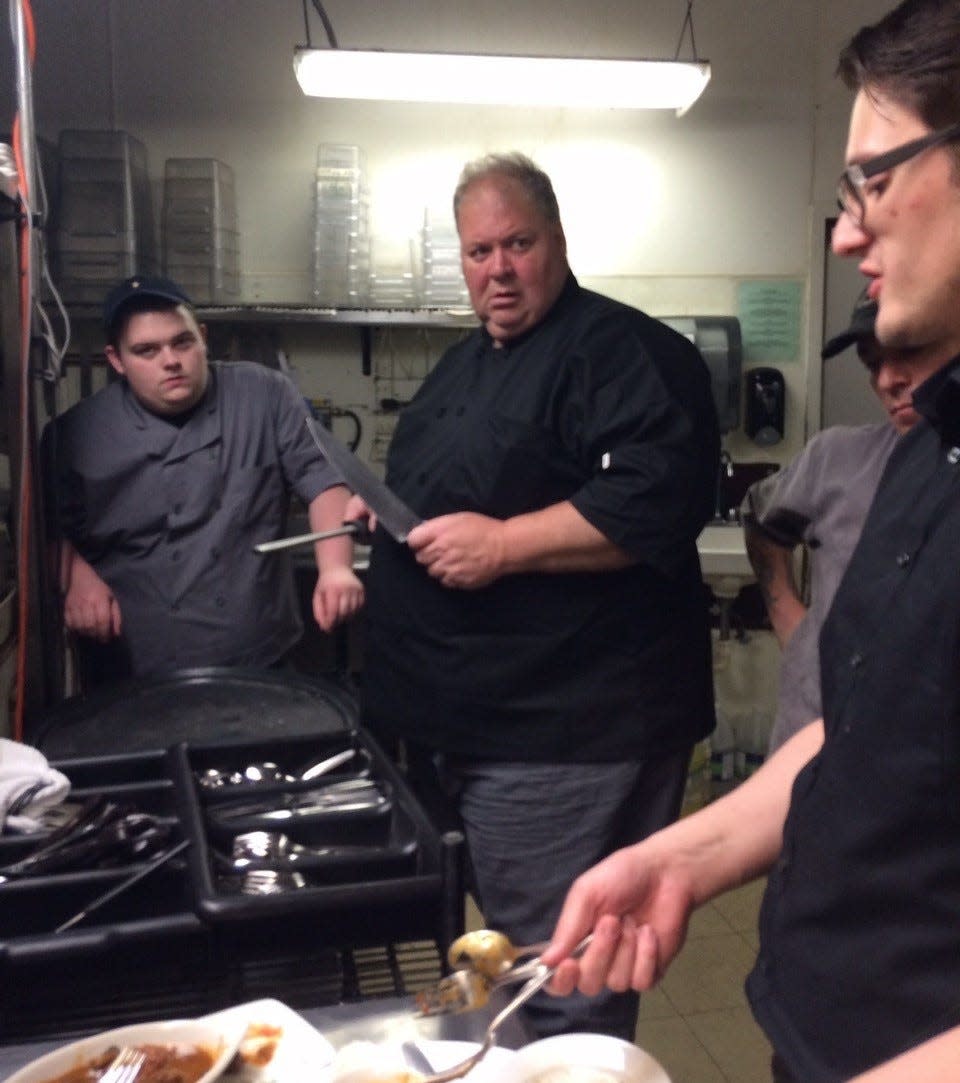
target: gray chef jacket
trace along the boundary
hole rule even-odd
[[[206,394],[186,420],[169,421],[146,410],[121,380],[71,408],[47,427],[43,439],[52,529],[70,541],[115,593],[122,615],[121,647],[127,652],[132,675],[152,675],[195,666],[266,666],[292,647],[302,633],[290,555],[283,553],[263,556],[253,553],[252,545],[282,536],[291,490],[306,504],[340,480],[318,451],[304,424],[306,406],[287,377],[254,363],[212,363]]]
[[[771,752],[806,724],[822,715],[820,688],[819,634],[866,518],[881,475],[900,434],[889,423],[858,426],[834,426],[814,436],[796,458],[781,471],[750,486],[741,509],[743,520],[768,536],[772,542],[789,549],[805,543],[811,556],[809,611],[793,633],[783,652],[776,715],[770,742]]]

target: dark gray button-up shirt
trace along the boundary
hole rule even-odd
[[[306,504],[340,480],[323,459],[304,425],[306,406],[287,377],[257,364],[211,363],[208,391],[186,421],[176,423],[147,412],[121,380],[72,408],[44,431],[53,531],[67,538],[113,590],[121,609],[124,642],[134,675],[155,674],[185,667],[221,665],[261,666],[271,663],[294,644],[302,632],[289,554],[256,555],[252,545],[281,536],[291,491]]]

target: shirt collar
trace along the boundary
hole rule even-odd
[[[920,413],[943,438],[954,444],[960,443],[960,355],[931,376],[914,392],[913,399],[915,409]]]
[[[567,279],[557,299],[542,319],[535,325],[524,333],[509,340],[499,347],[494,346],[493,340],[485,326],[481,326],[480,330],[481,338],[481,350],[496,348],[501,355],[506,353],[522,345],[541,329],[560,316],[570,305],[580,289],[579,285],[572,271],[568,271]]]

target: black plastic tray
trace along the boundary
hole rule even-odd
[[[353,736],[369,765],[369,776],[393,796],[385,841],[370,846],[366,858],[332,859],[324,870],[306,875],[304,887],[278,894],[247,895],[237,892],[235,882],[221,876],[222,866],[216,853],[229,853],[229,838],[210,828],[211,792],[199,785],[198,774],[215,760],[236,766],[252,762],[305,763],[331,754],[344,746],[343,738],[293,737],[277,742],[233,742],[213,748],[180,744],[169,751],[183,829],[192,842],[187,856],[200,915],[213,925],[244,923],[264,936],[271,923],[307,917],[314,939],[371,943],[428,936],[439,940],[461,923],[460,835],[439,836],[395,769],[369,735],[361,729]],[[321,845],[324,840],[282,822],[278,829],[304,845]],[[359,843],[346,816],[342,825],[345,842]]]

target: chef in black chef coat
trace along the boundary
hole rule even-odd
[[[695,540],[714,507],[719,438],[707,367],[690,341],[642,312],[581,288],[569,269],[557,202],[549,178],[521,154],[492,155],[466,167],[454,198],[464,274],[480,327],[443,356],[399,421],[387,463],[386,482],[425,520],[401,546],[378,531],[368,573],[363,720],[387,741],[402,740],[413,765],[439,757],[440,782],[462,816],[485,922],[524,944],[548,935],[569,880],[611,849],[675,819],[680,806],[691,748],[714,727],[708,614]],[[605,1003],[540,1000],[530,1010],[541,1034],[577,1029],[602,1030],[633,1038],[637,998],[611,995]]]

